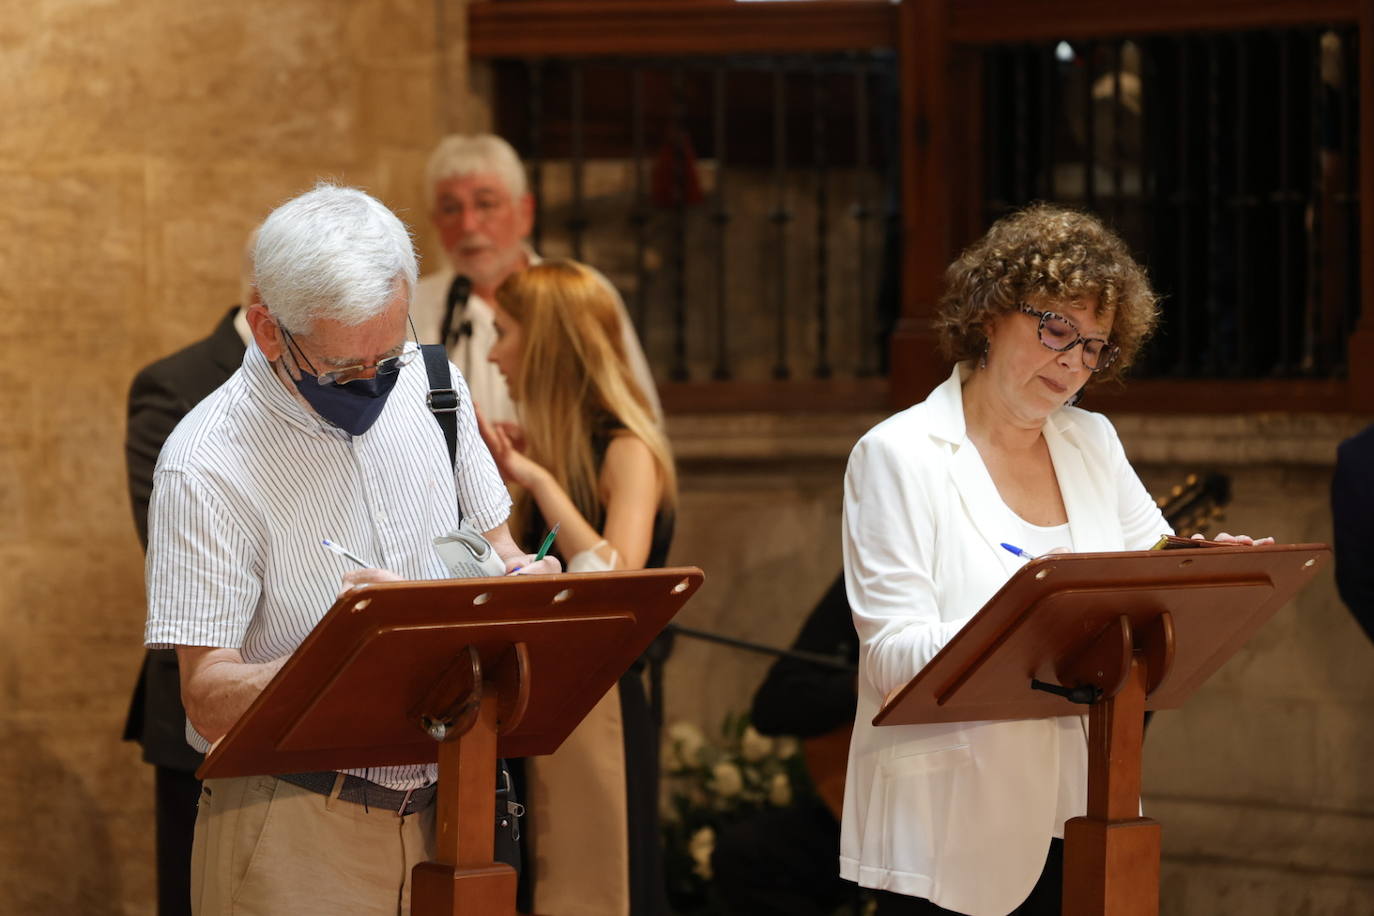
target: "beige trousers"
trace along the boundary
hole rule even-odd
[[[556,916],[629,916],[627,803],[622,719],[618,687],[612,687],[553,755],[526,759],[528,803],[532,813],[532,835],[528,843],[534,862],[534,912]]]
[[[403,818],[392,812],[314,793],[268,776],[205,780],[194,832],[191,884],[193,911],[197,916],[331,914],[403,916],[409,912],[411,868],[434,856],[434,806]]]

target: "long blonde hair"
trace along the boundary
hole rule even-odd
[[[496,301],[523,329],[523,349],[516,387],[528,456],[549,470],[580,511],[598,530],[604,521],[598,486],[599,471],[593,438],[607,414],[644,443],[653,456],[662,484],[661,507],[671,507],[676,502],[676,475],[668,441],[655,420],[650,403],[632,373],[626,357],[620,307],[607,280],[591,268],[571,260],[547,260],[511,275],[495,292]],[[515,517],[518,533],[528,523],[531,501],[528,493],[517,493]]]

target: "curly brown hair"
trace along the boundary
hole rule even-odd
[[[979,357],[987,344],[985,326],[996,317],[1016,311],[1021,303],[1038,294],[1056,302],[1096,299],[1096,315],[1114,314],[1111,339],[1121,350],[1113,365],[1091,376],[1094,381],[1121,378],[1158,322],[1158,299],[1142,267],[1132,257],[1123,241],[1094,215],[1041,202],[997,220],[982,238],[965,250],[946,270],[946,290],[939,302],[935,326],[943,353],[956,361]]]

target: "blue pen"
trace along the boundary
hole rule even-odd
[[[1016,546],[1008,543],[1002,542],[1000,546],[1016,556],[1029,560],[1035,560],[1035,556]]]
[[[337,554],[346,558],[364,568],[375,568],[375,564],[372,564],[349,551],[338,544],[328,539],[322,539],[321,544],[327,549]]]

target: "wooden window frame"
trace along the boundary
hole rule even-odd
[[[506,0],[502,2],[475,3],[469,6],[469,53],[473,58],[561,56],[656,56],[752,53],[824,52],[895,46],[898,6],[884,0],[801,0],[797,2],[741,3],[730,0],[642,0],[632,3],[614,0]]]
[[[680,411],[898,408],[921,400],[949,371],[936,352],[931,321],[954,240],[977,231],[969,197],[981,195],[981,177],[972,164],[982,146],[980,117],[950,118],[955,111],[980,111],[980,75],[972,49],[999,42],[1334,24],[1357,24],[1360,35],[1360,185],[1365,196],[1374,192],[1374,0],[1153,0],[1148,4],[1103,4],[1098,0],[813,0],[744,4],[733,0],[506,0],[469,5],[469,53],[473,59],[539,57],[716,55],[736,53],[796,53],[895,48],[900,57],[903,245],[902,311],[892,336],[888,380],[675,383],[663,387],[665,406]],[[1145,413],[1308,412],[1374,412],[1374,207],[1366,196],[1360,209],[1361,317],[1347,344],[1347,379],[1221,380],[1137,380],[1093,390],[1091,406]]]
[[[931,323],[953,237],[968,238],[967,227],[973,221],[970,193],[981,203],[978,174],[959,176],[959,170],[982,149],[980,118],[964,118],[957,136],[948,115],[958,106],[967,111],[980,111],[979,76],[970,69],[968,50],[995,43],[1070,38],[1118,38],[1145,34],[1351,24],[1360,29],[1360,206],[1361,318],[1347,342],[1347,379],[1213,380],[1139,379],[1090,391],[1090,407],[1132,412],[1217,414],[1278,411],[1326,413],[1374,413],[1374,208],[1368,196],[1374,192],[1374,8],[1372,0],[1153,0],[1148,4],[1104,4],[1087,0],[903,0],[899,30],[902,87],[903,212],[903,311],[892,337],[891,407],[917,402],[948,373],[938,358]]]

